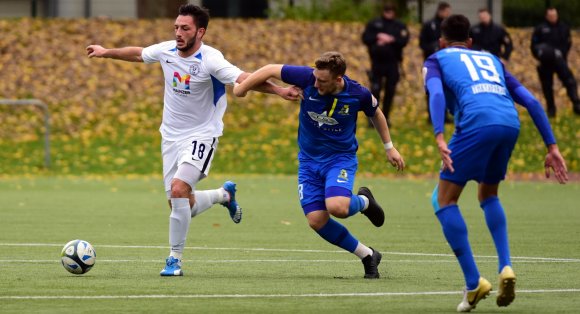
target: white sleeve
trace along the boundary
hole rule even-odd
[[[231,85],[235,83],[237,79],[243,72],[242,70],[235,66],[225,59],[221,53],[217,53],[211,55],[206,65],[209,73],[221,82],[225,84],[229,84]]]
[[[142,50],[142,54],[141,56],[143,60],[144,63],[152,63],[159,62],[161,54],[164,49],[171,49],[169,48],[172,42],[174,43],[174,41],[167,41],[169,42],[164,42],[152,45],[147,47]]]

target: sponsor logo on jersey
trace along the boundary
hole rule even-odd
[[[190,80],[191,76],[188,74],[184,74],[183,76],[178,72],[174,72],[173,83],[172,82],[173,90],[174,92],[178,94],[187,95],[191,93],[190,90]]]
[[[311,119],[317,122],[318,122],[318,126],[320,127],[325,124],[331,125],[335,125],[339,122],[333,118],[328,116],[326,111],[320,114],[310,111],[307,112]]]

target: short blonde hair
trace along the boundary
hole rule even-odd
[[[332,51],[323,53],[319,58],[316,59],[315,64],[316,69],[321,70],[328,70],[333,77],[344,76],[347,67],[346,62],[343,56],[340,52]]]

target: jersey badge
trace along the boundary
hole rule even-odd
[[[338,113],[340,115],[349,115],[349,105],[344,105]]]
[[[189,68],[189,73],[194,76],[196,76],[200,71],[199,65],[197,64],[192,64]]]
[[[340,172],[339,177],[338,175],[337,182],[340,183],[344,183],[348,182],[348,174],[346,170],[345,169],[341,169]]]

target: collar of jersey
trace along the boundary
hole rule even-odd
[[[200,48],[191,55],[187,57],[181,57],[179,54],[179,52],[176,48],[175,51],[175,55],[176,57],[184,60],[193,61],[197,61],[201,62],[202,60],[202,55],[201,51],[204,46],[204,44],[202,41]]]

